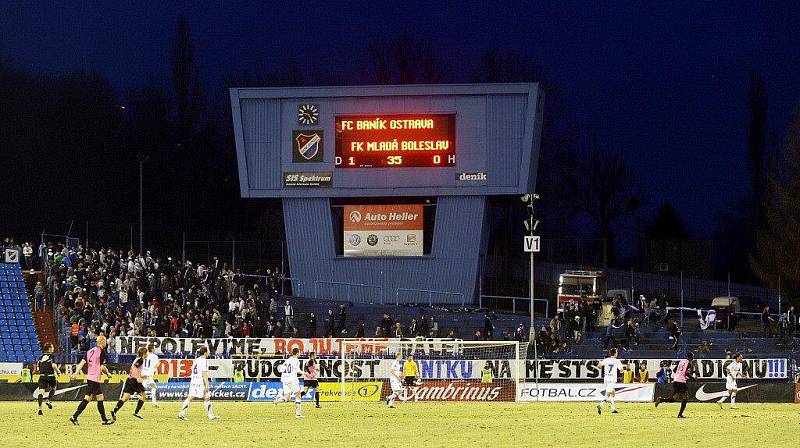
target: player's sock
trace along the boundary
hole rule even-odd
[[[47,401],[48,405],[52,400],[55,394],[55,390],[54,388],[50,390],[48,396]]]
[[[112,412],[115,413],[120,410],[123,406],[124,404],[123,400],[119,399],[115,407]]]
[[[320,400],[319,399],[319,394],[317,390],[315,388],[314,391],[316,407],[319,407]]]
[[[43,401],[43,394],[40,393],[38,396],[38,406],[39,410],[41,410]]]
[[[156,406],[157,404],[157,391],[156,387],[151,387],[151,401],[153,406]]]
[[[190,402],[188,398],[183,402],[180,412],[183,413],[187,410],[190,404]]]
[[[212,410],[212,406],[210,401],[208,402],[204,402],[204,404],[203,405],[206,411],[209,418],[213,415]]]
[[[736,395],[732,395],[731,398],[731,404],[732,406],[735,405],[736,399]]]
[[[301,401],[298,399],[296,399],[295,402],[295,412],[297,416],[301,415]]]
[[[604,406],[607,400],[607,397],[604,396],[601,400],[599,404],[600,407]]]
[[[144,400],[138,400],[135,412],[133,413],[138,415],[139,411],[140,411],[144,404]]]
[[[682,416],[686,406],[687,402],[685,399],[681,401],[681,403],[680,408],[678,416]]]
[[[85,409],[88,405],[88,401],[84,399],[80,402],[80,403],[76,411],[73,416],[74,419],[77,419],[80,415]]]
[[[104,406],[104,402],[102,401],[98,401],[97,403],[97,407],[98,411],[100,414],[103,421],[107,421],[107,418],[105,412]]]
[[[611,407],[612,411],[616,411],[617,410],[615,404],[615,398],[613,397],[609,399],[609,400]]]

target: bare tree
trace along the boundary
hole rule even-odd
[[[371,83],[378,84],[411,84],[422,83],[426,84],[439,83],[444,80],[444,71],[441,65],[441,61],[436,58],[431,47],[425,41],[419,40],[407,33],[394,40],[387,41],[382,39],[376,38],[371,39],[368,45],[368,49],[370,69],[368,75]]]
[[[797,174],[800,170],[800,108],[797,109],[786,139],[782,161],[772,165],[770,175],[766,184],[764,206],[764,219],[757,233],[755,252],[750,258],[750,264],[755,274],[763,281],[772,286],[777,286],[778,278],[782,280],[782,285],[796,290],[800,288],[800,259],[797,255],[800,251],[800,178]]]
[[[182,17],[178,23],[173,51],[172,69],[177,111],[177,142],[180,149],[188,149],[191,143],[191,138],[195,130],[195,122],[200,94],[200,85],[195,64],[195,55],[194,46],[187,18]]]
[[[615,258],[614,245],[615,240],[614,225],[620,218],[633,212],[639,208],[639,198],[635,191],[632,173],[622,156],[609,150],[595,149],[583,160],[580,169],[581,173],[579,194],[581,210],[589,216],[596,226],[598,236],[606,240],[608,249],[608,257],[611,261]]]

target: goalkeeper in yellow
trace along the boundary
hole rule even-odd
[[[419,379],[419,369],[417,363],[413,360],[413,355],[409,354],[403,366],[404,385],[411,390],[415,402],[418,399],[417,394],[418,386],[422,383]]]

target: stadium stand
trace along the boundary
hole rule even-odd
[[[337,300],[311,299],[280,294],[278,286],[281,282],[279,272],[267,272],[257,276],[244,275],[222,263],[209,266],[122,250],[71,248],[56,246],[47,251],[47,289],[62,352],[77,356],[92,346],[97,335],[102,332],[110,337],[139,335],[185,337],[395,337],[398,323],[403,337],[453,337],[466,340],[483,340],[490,328],[489,340],[528,340],[528,316],[477,309],[430,306],[369,304]],[[540,357],[588,359],[603,357],[608,346],[619,346],[623,358],[671,358],[692,349],[699,358],[722,358],[732,351],[765,357],[785,355],[786,350],[776,340],[762,337],[757,333],[709,329],[702,331],[696,318],[686,318],[676,344],[672,336],[680,320],[673,310],[667,318],[647,319],[637,310],[613,328],[611,345],[606,344],[609,330],[604,325],[589,331],[580,324],[582,336],[576,340],[573,334],[575,313],[566,312],[557,319],[537,317],[535,324]],[[290,324],[284,310],[286,298],[290,301],[294,313]],[[346,321],[342,326],[342,311]]]
[[[32,316],[26,287],[20,265],[16,263],[0,263],[0,361],[30,363],[38,359],[41,351]]]

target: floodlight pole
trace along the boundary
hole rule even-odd
[[[530,278],[529,282],[530,292],[529,290],[530,298],[530,312],[529,335],[529,339],[535,341],[535,332],[534,328],[535,314],[534,310],[535,296],[535,282],[534,259],[534,252],[530,251]],[[533,230],[531,227],[531,236],[533,236]]]

